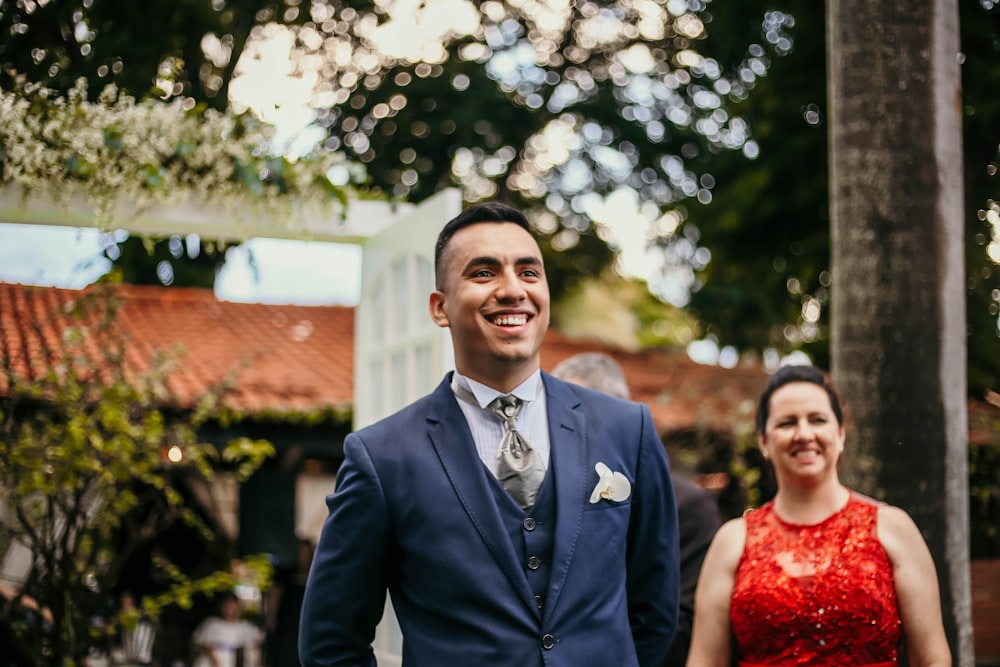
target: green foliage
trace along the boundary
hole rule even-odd
[[[972,558],[996,558],[1000,553],[1000,527],[997,523],[997,518],[1000,514],[1000,445],[974,445],[969,448],[970,523],[971,527],[970,552]]]
[[[712,261],[698,273],[702,287],[691,295],[690,310],[722,344],[745,350],[775,349],[782,353],[803,348],[820,366],[829,367],[829,302],[837,281],[830,271],[830,237],[826,101],[824,5],[810,0],[781,0],[774,2],[748,1],[728,4],[712,23],[703,48],[717,56],[728,50],[733,61],[742,56],[730,46],[755,38],[767,42],[760,28],[780,15],[788,42],[783,52],[774,54],[769,71],[743,101],[733,101],[732,112],[747,120],[760,152],[756,158],[733,152],[716,154],[703,166],[716,182],[711,203],[690,207],[686,225],[696,227],[699,243],[711,252]],[[985,389],[1000,387],[1000,268],[987,246],[1000,238],[1000,226],[986,219],[992,204],[1000,199],[1000,184],[997,177],[1000,109],[996,92],[1000,82],[1000,4],[969,1],[959,2],[963,65],[962,72],[968,342],[969,395],[982,396]]]
[[[704,0],[647,4],[613,0],[570,3],[563,9],[541,3],[471,2],[446,18],[438,36],[420,54],[406,52],[376,34],[432,20],[433,3],[420,3],[413,16],[394,15],[396,8],[343,2],[325,3],[330,22],[302,27],[300,69],[308,73],[307,62],[316,63],[321,82],[330,82],[335,93],[316,99],[317,124],[329,134],[326,144],[365,164],[372,184],[394,197],[419,202],[444,187],[460,187],[465,200],[502,199],[529,211],[539,228],[550,234],[554,253],[574,258],[549,274],[557,277],[563,267],[585,277],[600,275],[611,259],[603,241],[593,238],[591,220],[606,198],[622,189],[636,192],[651,235],[677,263],[700,261],[689,242],[656,225],[661,216],[691,197],[709,197],[710,183],[699,180],[693,168],[714,154],[744,147],[744,123],[723,109],[723,91],[746,95],[766,61],[747,55],[748,42],[740,43],[748,61],[724,65],[701,47],[713,16]],[[557,283],[554,295],[565,293]]]
[[[272,584],[273,568],[265,555],[254,555],[239,563],[239,570],[219,570],[198,578],[194,579],[171,563],[163,558],[157,558],[154,563],[171,583],[169,589],[163,593],[142,598],[141,604],[143,612],[151,618],[156,619],[169,607],[175,606],[183,610],[191,609],[198,598],[210,599],[220,593],[233,590],[244,584],[251,583],[261,590],[268,590]]]
[[[129,236],[104,249],[104,255],[113,262],[115,269],[121,272],[123,282],[134,285],[178,286],[211,288],[219,271],[225,262],[226,244],[199,242],[190,252],[180,237],[165,239],[145,237]]]
[[[556,328],[575,337],[597,340],[623,349],[641,349],[682,346],[697,338],[698,324],[681,309],[656,299],[643,281],[626,279],[609,269],[596,278],[578,279],[569,285],[569,290],[552,306],[552,322]]]
[[[80,75],[91,81],[90,98],[107,81],[141,99],[149,93],[199,108],[227,106],[226,92],[241,54],[253,55],[255,40],[286,26],[294,42],[292,74],[319,78],[316,124],[329,135],[324,148],[343,151],[366,165],[374,188],[397,198],[420,201],[445,186],[460,186],[467,201],[497,197],[527,208],[547,235],[546,254],[556,298],[568,293],[573,276],[600,276],[614,257],[590,225],[596,201],[625,187],[638,193],[654,247],[662,252],[668,268],[685,267],[696,273],[689,306],[710,337],[744,351],[805,349],[820,365],[829,365],[829,294],[836,287],[829,270],[829,243],[824,6],[812,0],[652,3],[600,0],[572,3],[562,12],[523,2],[468,3],[466,19],[439,29],[439,48],[405,54],[377,34],[431,19],[435,3],[420,3],[412,17],[394,16],[401,8],[368,2],[231,0],[210,5],[192,0],[127,10],[111,0],[94,0],[79,8],[56,2],[17,5],[1,13],[0,89],[28,82],[68,93]],[[1000,6],[995,2],[960,1],[962,46],[970,392],[1000,386],[999,272],[985,251],[1000,232],[982,216],[1000,196],[997,184],[1000,63]],[[113,251],[131,259],[129,281],[163,283],[155,268],[164,262],[174,267],[173,285],[210,283],[222,255],[205,252],[196,260],[167,254],[161,241],[155,263],[128,246]],[[250,192],[268,186],[252,178],[263,171],[274,176],[276,193],[287,187],[287,160],[262,156],[257,164],[239,160],[228,163]],[[101,173],[102,162],[83,152],[63,157],[58,168],[85,183]],[[128,152],[129,123],[103,127],[101,143],[105,153]],[[154,191],[169,183],[169,171],[154,163],[132,169]],[[189,159],[195,145],[181,141],[173,149],[178,159]],[[681,226],[657,227],[665,210],[678,215]],[[9,160],[10,147],[0,147],[0,160]],[[188,274],[182,265],[201,262]]]
[[[72,318],[59,343],[48,345],[43,334],[35,338],[43,348],[30,355],[2,347],[0,421],[0,547],[17,549],[27,556],[17,599],[0,604],[0,624],[17,650],[34,667],[74,665],[100,630],[91,626],[128,559],[172,525],[180,521],[197,529],[208,541],[219,539],[188,501],[187,480],[245,479],[275,451],[269,442],[240,439],[219,450],[198,440],[197,431],[222,396],[217,389],[192,413],[170,404],[165,382],[173,358],[163,355],[143,367],[126,360],[126,342],[114,322],[119,303],[110,284],[81,295],[64,313],[44,313],[22,326],[39,334],[54,328],[50,319]],[[171,585],[147,603],[152,612],[169,605],[190,605],[191,597],[234,586],[233,575],[224,571],[195,578],[161,558],[155,564]],[[164,454],[171,447],[183,452],[184,465],[172,465]],[[25,615],[25,604],[30,598],[45,613]]]
[[[777,489],[771,464],[763,457],[759,449],[752,410],[756,407],[751,403],[747,403],[741,412],[739,421],[734,429],[731,450],[726,458],[727,464],[726,471],[730,483],[719,495],[720,508],[727,519],[741,516],[746,510],[756,508],[772,499]]]
[[[822,4],[790,1],[777,3],[747,2],[730,8],[713,23],[706,48],[723,48],[729,41],[755,38],[763,42],[762,29],[766,15],[781,23],[786,43],[782,52],[774,54],[767,77],[760,79],[751,95],[734,104],[734,110],[748,121],[760,155],[753,157],[734,153],[716,156],[705,168],[717,182],[710,204],[691,208],[688,223],[699,230],[699,243],[710,250],[713,260],[698,274],[703,286],[691,296],[690,307],[722,345],[733,345],[742,350],[760,350],[769,346],[783,353],[804,347],[822,364],[828,356],[829,248],[826,129],[824,123],[826,109]],[[806,320],[803,314],[807,304],[819,309],[823,318]]]
[[[136,97],[155,96],[165,98],[187,96],[221,110],[228,106],[228,90],[238,60],[251,33],[273,20],[296,25],[310,20],[309,11],[299,11],[300,3],[262,0],[230,0],[212,3],[201,0],[174,0],[170,2],[124,3],[113,0],[92,0],[82,3],[51,2],[5,3],[0,14],[0,31],[5,37],[0,42],[0,88],[8,89],[25,79],[66,93],[81,75],[91,81],[114,83]],[[203,41],[214,46],[203,50]]]
[[[238,482],[246,481],[266,460],[274,456],[275,451],[273,445],[266,440],[241,437],[230,441],[222,452],[222,460],[232,469],[232,473]]]

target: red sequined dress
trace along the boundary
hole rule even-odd
[[[880,667],[896,664],[901,632],[891,564],[876,534],[878,504],[852,492],[845,507],[816,525],[795,525],[778,518],[771,502],[746,515],[747,536],[744,551],[736,571],[730,614],[735,640],[735,651],[740,666]]]

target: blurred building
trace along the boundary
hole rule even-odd
[[[233,380],[223,399],[226,417],[209,421],[200,435],[204,441],[221,444],[241,436],[272,441],[278,453],[239,488],[235,484],[193,485],[191,490],[222,535],[236,543],[239,554],[270,553],[277,568],[297,568],[302,539],[315,542],[326,514],[324,498],[333,489],[344,438],[350,432],[354,389],[354,308],[338,306],[315,307],[250,304],[218,301],[211,290],[121,285],[116,293],[124,300],[117,318],[128,344],[127,362],[141,369],[156,351],[180,350],[179,364],[166,381],[173,403],[191,409],[203,395],[228,377]],[[769,496],[767,476],[748,486],[739,471],[765,468],[757,454],[753,430],[754,404],[767,376],[760,364],[746,363],[729,369],[695,363],[682,349],[621,350],[551,330],[541,350],[544,370],[579,352],[602,351],[614,357],[624,368],[635,400],[648,404],[674,467],[717,493],[723,513],[732,517]],[[0,351],[25,378],[47,371],[40,341],[58,346],[64,329],[72,324],[66,305],[80,296],[78,291],[0,283]],[[995,543],[972,567],[977,656],[1000,658],[1000,552]],[[969,439],[974,451],[991,451],[993,462],[1000,458],[1000,399],[969,402]],[[124,573],[126,587],[141,589],[148,564],[140,561]]]

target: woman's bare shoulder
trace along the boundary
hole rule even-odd
[[[719,560],[735,566],[743,552],[746,538],[746,521],[742,516],[727,521],[718,529],[712,544],[711,549]]]
[[[877,532],[878,538],[894,562],[898,558],[913,554],[915,550],[922,552],[927,550],[926,544],[920,531],[913,519],[904,509],[888,504],[879,504],[877,518]]]

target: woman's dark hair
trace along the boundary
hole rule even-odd
[[[756,428],[758,434],[764,434],[769,412],[769,401],[774,392],[785,385],[797,382],[805,382],[815,384],[823,388],[828,395],[832,409],[840,425],[844,425],[844,418],[838,393],[827,374],[812,366],[806,365],[788,365],[781,368],[770,376],[767,385],[759,400],[756,416]]]

